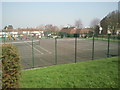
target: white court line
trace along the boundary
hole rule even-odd
[[[45,54],[43,53],[34,47],[33,47],[35,50],[42,54]],[[28,44],[31,48],[32,46],[26,42],[26,44]]]
[[[23,41],[21,42],[6,42],[9,43],[25,43]]]
[[[72,41],[76,40],[73,38],[74,39],[57,39],[59,42],[59,40],[62,41],[70,41],[74,40]],[[79,39],[79,37],[77,40],[88,40],[86,39]]]
[[[31,42],[33,41],[28,40],[30,41],[25,41],[13,42],[6,42],[9,43],[22,43],[27,42]],[[33,42],[39,41],[40,40],[34,40]]]
[[[53,53],[44,48],[40,46],[37,47],[39,47],[50,54]],[[30,41],[23,41],[26,42],[32,42]],[[34,40],[34,42],[36,41],[40,41],[38,40]]]
[[[40,46],[37,47],[39,47],[50,54],[53,53],[44,48]],[[38,41],[40,40],[34,40],[34,42]],[[32,42],[30,41],[24,41],[27,42]]]
[[[37,47],[39,47],[50,54],[53,53],[40,46]]]
[[[41,46],[37,46],[39,47],[50,54],[53,53],[49,51],[44,48],[41,47]],[[33,41],[22,41],[20,42],[11,42],[14,43],[24,43],[24,42],[28,44],[27,42],[31,42]],[[39,49],[33,48],[42,54],[45,54],[43,53],[38,50]],[[39,41],[40,40],[34,40],[33,42]],[[30,44],[28,45],[32,47]]]
[[[37,42],[38,41],[40,40],[33,40],[33,42]],[[32,42],[30,39],[29,41],[23,41],[26,42]]]

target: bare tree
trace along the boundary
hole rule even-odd
[[[80,19],[79,19],[75,21],[75,27],[80,29],[83,28],[83,25]]]
[[[99,25],[100,21],[100,19],[96,18],[95,18],[91,21],[90,26],[92,28],[94,28]]]
[[[58,27],[51,24],[47,24],[45,27],[45,35],[52,34],[58,34],[59,30],[59,28]]]
[[[36,27],[36,28],[41,30],[45,30],[45,25],[42,24]]]
[[[53,25],[52,24],[48,24],[46,25],[45,26],[45,30],[50,31],[48,32],[52,32],[53,28]]]
[[[61,25],[57,28],[60,30],[65,26],[63,25]]]
[[[108,29],[110,30],[112,34],[115,34],[118,27],[119,29],[120,27],[120,11],[116,10],[117,11],[113,11],[111,12],[106,16],[102,19],[100,23],[103,28],[104,33],[106,34]]]
[[[101,19],[95,18],[91,21],[90,26],[90,27],[94,29],[94,34],[98,35],[99,34],[99,30],[100,20]]]

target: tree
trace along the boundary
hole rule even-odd
[[[36,28],[44,31],[45,29],[45,25],[42,24],[36,27]]]
[[[90,26],[92,28],[94,28],[99,25],[100,21],[100,19],[96,18],[95,18],[91,21]]]
[[[7,26],[5,26],[4,29],[7,29]]]
[[[75,21],[75,27],[79,29],[83,28],[83,25],[80,19],[79,19]]]
[[[119,18],[120,13],[117,9],[116,11],[113,11],[106,16],[100,21],[100,25],[101,25],[105,34],[106,34],[108,29],[112,31],[110,32],[113,34],[115,34],[116,31],[114,31],[118,28],[120,28],[120,21],[119,23],[120,18],[120,16]]]
[[[45,27],[45,35],[47,36],[49,34],[54,34],[54,35],[58,33],[59,29],[57,26],[53,26],[52,24],[47,24]]]
[[[94,29],[94,34],[98,35],[99,33],[99,26],[100,20],[101,19],[95,18],[91,21],[90,26],[90,27]]]

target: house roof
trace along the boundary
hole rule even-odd
[[[29,28],[25,29],[18,29],[18,31],[39,31],[39,29]]]
[[[93,29],[91,28],[84,28],[82,29],[81,29],[80,33],[88,33],[93,31]]]
[[[39,29],[29,28],[24,28],[26,29],[22,28],[24,29],[10,29],[5,31],[9,32],[13,32],[26,31],[39,31]]]
[[[80,33],[88,33],[93,31],[93,29],[89,28],[78,29],[76,28],[64,28],[59,32],[63,32],[71,34]]]
[[[63,32],[71,34],[79,33],[81,29],[78,29],[74,27],[70,27],[72,28],[64,28],[59,32]]]

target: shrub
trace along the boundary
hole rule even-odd
[[[3,44],[2,47],[2,57],[4,57],[2,60],[2,87],[3,89],[8,88],[19,88],[19,84],[20,72],[20,59],[18,53],[18,52],[15,46],[11,44]]]

